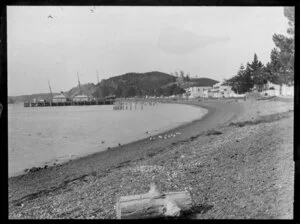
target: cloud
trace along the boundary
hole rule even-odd
[[[205,47],[205,46],[213,44],[220,42],[227,42],[231,39],[228,37],[220,37],[204,36],[196,34],[196,33],[179,28],[173,27],[169,27],[162,29],[158,38],[158,40],[157,45],[159,49],[166,53],[171,54],[186,54],[196,50],[196,49]]]

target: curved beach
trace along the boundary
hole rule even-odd
[[[139,107],[133,110],[129,109],[120,111],[113,110],[111,106],[87,106],[79,107],[75,106],[65,107],[45,107],[28,109],[21,105],[10,108],[8,120],[9,124],[9,177],[16,176],[25,173],[24,170],[39,169],[35,167],[48,167],[54,164],[59,164],[105,150],[121,145],[123,145],[161,133],[192,121],[198,119],[208,111],[202,108],[189,105],[169,104],[159,104],[155,106],[145,105],[143,109]]]
[[[196,161],[192,155],[200,155],[203,159],[207,153],[215,153],[215,151],[206,151],[201,148],[207,146],[214,141],[216,145],[220,141],[227,144],[224,136],[235,131],[243,136],[248,145],[250,144],[247,139],[246,129],[239,130],[234,123],[248,121],[253,121],[263,116],[269,116],[275,114],[268,123],[280,122],[291,118],[293,107],[292,101],[285,102],[268,100],[263,102],[256,102],[229,100],[205,100],[201,101],[184,101],[178,102],[202,107],[208,109],[208,113],[200,119],[168,131],[160,135],[178,132],[182,134],[175,137],[164,140],[150,141],[149,138],[127,144],[59,165],[38,171],[15,177],[9,178],[9,218],[115,218],[114,205],[118,197],[122,195],[142,193],[147,192],[150,181],[157,181],[163,190],[183,190],[188,181],[181,181],[178,176],[171,175],[169,179],[165,175],[170,171],[161,171],[175,165],[179,173],[181,160],[186,160],[187,164],[192,164]],[[214,196],[209,197],[201,194],[202,190],[209,193],[208,186],[212,186],[217,195],[222,194],[222,188],[218,184],[220,193],[206,180],[201,179],[202,184],[190,183],[190,190],[194,200],[206,205],[205,200],[213,200]],[[222,162],[216,164],[215,156],[210,156],[208,166],[214,165],[216,173],[223,173]],[[133,175],[132,168],[147,166],[153,167],[152,171],[148,171]],[[226,218],[225,212],[205,218]],[[221,135],[208,134],[210,130],[219,130]],[[191,170],[201,169],[207,176],[207,170],[202,168],[206,165],[201,168],[190,167]],[[190,181],[197,180],[201,177],[194,176],[189,178]],[[253,133],[257,133],[263,129],[255,129]],[[279,134],[272,129],[271,134]],[[258,125],[265,122],[260,122],[255,125]],[[229,161],[226,157],[223,161]],[[183,175],[191,175],[190,172]],[[289,155],[293,152],[287,151]],[[266,129],[272,127],[263,127]]]

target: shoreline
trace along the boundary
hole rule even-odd
[[[23,195],[35,191],[43,190],[63,182],[67,178],[85,175],[94,172],[102,173],[117,167],[121,164],[141,160],[147,156],[147,154],[156,153],[168,146],[188,139],[193,136],[217,127],[219,125],[225,122],[219,122],[225,120],[230,121],[234,116],[242,111],[242,107],[235,103],[235,102],[228,104],[224,101],[213,100],[197,101],[175,101],[171,100],[163,103],[176,103],[202,107],[209,111],[198,120],[192,121],[157,135],[163,135],[174,132],[178,132],[182,133],[174,138],[164,140],[150,141],[149,138],[146,138],[100,152],[95,153],[59,164],[43,169],[8,178],[9,184],[9,190],[14,188],[19,185],[26,185],[26,191],[17,193]],[[231,115],[225,112],[225,119],[223,116],[223,111],[221,107],[225,105],[227,107],[224,111],[230,111],[235,114]]]
[[[246,174],[249,165],[263,176],[258,180],[260,184],[267,183],[264,175],[277,176],[281,173],[268,174],[264,169],[274,163],[287,163],[286,159],[277,161],[285,156],[274,157],[273,147],[280,147],[280,129],[276,129],[276,123],[287,122],[290,118],[277,121],[273,119],[270,123],[248,123],[260,117],[275,114],[275,118],[282,113],[292,114],[293,105],[269,100],[264,102],[258,101],[235,102],[226,100],[207,100],[203,101],[177,102],[193,104],[209,109],[208,113],[199,120],[176,128],[171,131],[179,131],[183,134],[171,140],[156,141],[142,140],[72,161],[60,166],[51,167],[47,169],[9,179],[9,205],[10,217],[46,217],[50,218],[85,217],[112,218],[115,214],[113,207],[118,196],[131,194],[146,192],[150,179],[147,175],[150,174],[168,190],[182,190],[186,185],[190,186],[193,197],[197,203],[214,204],[216,210],[210,213],[205,217],[228,217],[228,212],[223,214],[222,210],[232,207],[222,203],[218,197],[222,197],[224,190],[234,195],[227,196],[233,200],[235,191],[231,192],[232,184],[236,183],[239,179],[232,182],[231,178],[235,178],[236,172],[243,172],[236,177]],[[161,173],[157,171],[143,174],[136,176],[131,169],[145,166],[151,168],[167,169]],[[235,186],[242,195],[248,191],[244,187],[254,183],[250,182],[244,186],[239,184]],[[170,179],[166,175],[169,171],[182,173],[183,177],[175,176]],[[255,155],[260,151],[252,151],[258,148],[267,148],[264,156]],[[228,180],[228,186],[222,185],[223,181],[219,182],[220,173]],[[222,135],[206,135],[208,130],[221,131]],[[244,121],[248,122],[245,128],[233,125]],[[203,201],[203,193],[214,202]],[[225,155],[215,146],[227,149]],[[91,207],[96,206],[100,212],[94,213]],[[85,203],[85,207],[78,207],[78,203]],[[232,161],[238,154],[241,159]],[[264,130],[268,131],[269,135],[264,136]],[[287,147],[285,153],[292,154]],[[254,155],[260,160],[251,159]],[[234,144],[227,140],[233,138]],[[248,165],[244,161],[253,161]],[[197,168],[199,161],[202,168]],[[217,209],[218,205],[226,207]],[[269,134],[274,135],[270,140]],[[288,173],[283,177],[290,177]],[[265,140],[269,142],[264,146]],[[268,144],[275,145],[270,148]],[[246,176],[245,182],[250,177]],[[186,161],[185,165],[180,161]],[[179,168],[183,165],[187,168]],[[59,207],[53,205],[59,203]],[[270,142],[275,139],[275,143]],[[283,153],[281,149],[278,153]],[[244,209],[240,208],[240,212]]]
[[[122,150],[123,147],[128,147],[128,146],[133,144],[134,145],[143,142],[143,143],[148,141],[150,137],[156,137],[156,138],[161,135],[166,135],[166,134],[175,132],[175,130],[179,130],[183,127],[187,126],[195,122],[197,122],[201,120],[209,113],[209,109],[206,108],[199,105],[192,104],[186,103],[178,103],[175,101],[170,100],[167,102],[162,102],[160,103],[175,104],[184,104],[188,106],[197,107],[195,108],[200,107],[200,108],[205,110],[204,114],[198,118],[191,120],[192,121],[183,122],[183,124],[176,125],[172,127],[168,128],[162,128],[162,130],[158,132],[153,135],[151,133],[147,136],[142,138],[125,143],[119,146],[112,146],[114,147],[108,146],[106,150],[90,153],[91,154],[81,155],[77,156],[71,159],[65,159],[61,161],[57,159],[53,159],[52,162],[48,161],[43,163],[39,166],[33,166],[22,171],[16,172],[11,176],[10,175],[8,179],[15,178],[32,173],[38,172],[45,169],[49,169],[52,167],[58,166],[62,166],[70,162],[75,162],[76,160],[83,159],[87,157],[94,156],[108,151],[115,150]]]

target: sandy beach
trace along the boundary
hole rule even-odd
[[[201,119],[161,134],[163,136],[173,133],[181,133],[174,138],[150,140],[148,138],[85,157],[70,161],[66,163],[15,177],[9,178],[9,219],[24,219],[28,218],[49,219],[73,218],[86,219],[116,219],[115,205],[118,197],[128,195],[148,192],[150,182],[156,182],[162,191],[175,191],[188,190],[191,194],[194,206],[193,212],[184,217],[194,219],[239,219],[243,218],[258,219],[282,218],[287,219],[293,219],[294,172],[293,151],[293,128],[294,104],[293,99],[272,98],[267,100],[226,100],[176,101],[182,103],[200,106],[210,111]]]

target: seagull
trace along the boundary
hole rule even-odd
[[[53,19],[53,18],[50,13],[48,17],[49,18]]]
[[[92,9],[89,10],[92,12],[93,14],[96,8],[94,5]]]

